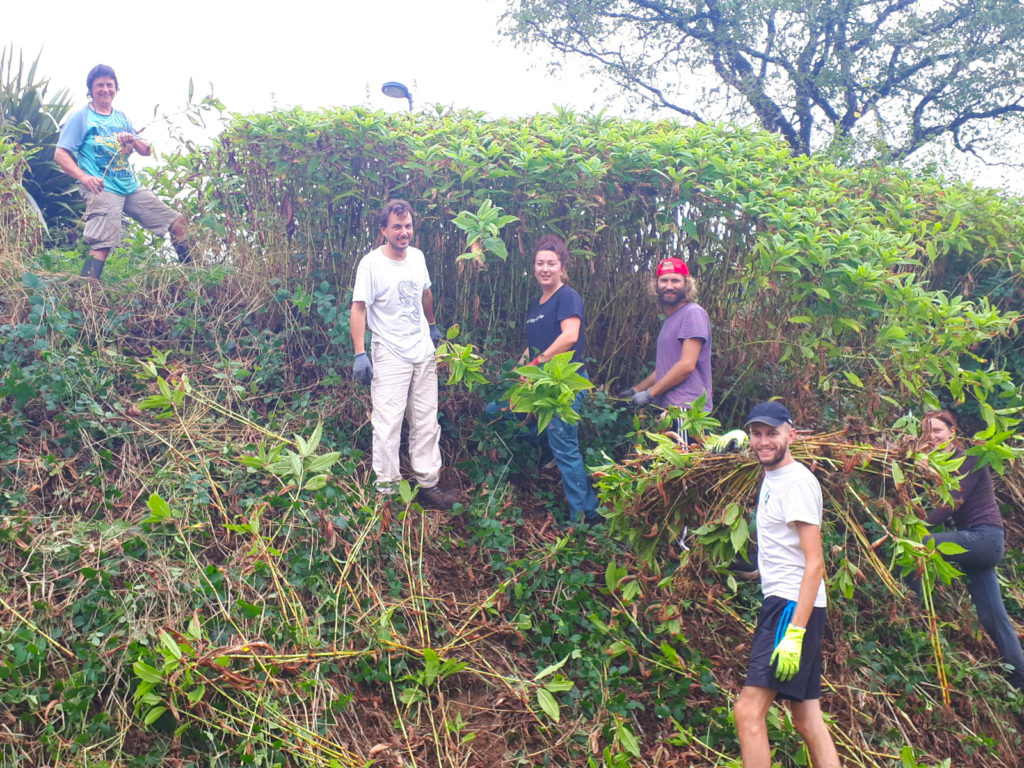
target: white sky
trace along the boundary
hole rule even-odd
[[[168,150],[165,127],[153,115],[176,115],[186,106],[189,78],[194,81],[196,101],[212,90],[230,112],[255,112],[301,105],[307,109],[360,105],[394,112],[408,108],[405,100],[383,96],[380,85],[394,79],[411,87],[416,110],[435,104],[482,111],[493,117],[550,112],[555,104],[582,112],[605,107],[600,80],[573,61],[555,76],[547,73],[548,49],[526,52],[497,34],[498,21],[507,6],[502,0],[385,0],[371,9],[369,2],[292,0],[282,2],[217,0],[96,5],[65,0],[36,4],[27,0],[9,0],[0,14],[0,45],[14,44],[30,63],[42,51],[38,73],[50,78],[53,88],[69,87],[77,107],[85,104],[85,75],[94,64],[105,63],[116,69],[121,88],[115,102],[161,151]],[[991,186],[1004,186],[1024,195],[1024,173],[1007,177],[987,170],[977,176]]]
[[[161,113],[179,112],[186,102],[189,78],[195,82],[196,99],[212,90],[230,112],[252,112],[299,105],[308,108],[362,105],[392,111],[407,109],[406,101],[383,96],[380,84],[395,79],[411,87],[416,110],[436,104],[485,111],[495,117],[551,111],[553,103],[581,110],[600,105],[593,86],[582,85],[582,69],[558,78],[547,75],[543,56],[533,57],[496,33],[505,4],[497,0],[385,0],[378,5],[343,0],[333,3],[302,0],[235,2],[217,0],[98,6],[88,3],[58,0],[40,5],[16,0],[5,4],[0,44],[13,42],[30,62],[42,48],[39,72],[51,78],[55,87],[70,87],[77,106],[85,103],[85,75],[94,64],[107,63],[116,70],[121,88],[115,104],[137,124],[151,122],[157,103]]]

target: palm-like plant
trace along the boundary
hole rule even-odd
[[[37,78],[38,55],[26,71],[22,54],[18,52],[16,69],[14,45],[5,51],[0,50],[0,135],[12,138],[26,154],[29,168],[22,180],[30,205],[37,210],[45,224],[50,227],[69,223],[80,213],[80,205],[73,180],[62,172],[53,160],[61,124],[73,104],[67,88],[59,90],[51,99],[47,94],[50,83],[48,78]]]

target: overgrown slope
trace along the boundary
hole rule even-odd
[[[4,240],[0,305],[0,760],[11,765],[97,766],[375,765],[725,766],[739,754],[729,710],[741,683],[759,596],[756,585],[732,582],[720,566],[731,557],[759,469],[744,455],[711,458],[631,435],[639,424],[597,392],[588,400],[583,439],[591,466],[601,465],[609,529],[569,536],[555,526],[563,513],[558,479],[509,432],[480,422],[480,408],[501,386],[441,392],[447,483],[460,490],[465,504],[450,515],[423,511],[411,503],[381,505],[368,481],[368,396],[348,379],[347,284],[328,270],[284,269],[279,243],[241,242],[256,231],[240,226],[207,243],[207,264],[184,271],[136,236],[96,284],[76,278],[77,257],[26,244],[12,226]],[[845,764],[859,766],[1017,766],[1023,746],[1024,698],[1007,687],[961,586],[937,590],[937,625],[888,578],[889,545],[870,545],[926,500],[902,456],[884,450],[885,413],[904,408],[912,395],[955,404],[989,431],[980,447],[996,462],[1009,453],[1018,386],[1005,364],[1016,315],[936,289],[925,228],[898,248],[888,225],[867,226],[853,252],[789,245],[822,229],[842,241],[840,224],[788,187],[792,203],[753,246],[737,249],[736,280],[759,312],[799,289],[784,321],[807,329],[785,354],[783,334],[755,314],[724,333],[716,369],[741,412],[753,398],[780,392],[823,428],[850,413],[877,413],[879,424],[804,444],[830,494],[825,546],[833,582],[826,649],[827,709]],[[1018,626],[1024,613],[1020,480],[1013,469],[1005,482],[1009,553],[1002,569],[1008,606]],[[777,760],[786,767],[807,764],[783,709],[770,723]],[[903,179],[914,213],[896,227],[905,231],[942,189]],[[469,328],[496,380],[513,335],[486,340]],[[457,308],[473,296],[451,267],[444,299]],[[682,559],[675,533],[711,524]],[[1013,277],[1018,274],[1001,239],[990,252]],[[370,247],[365,230],[346,247],[346,260]],[[504,293],[506,316],[527,287]],[[619,286],[642,296],[642,277]],[[740,392],[741,370],[758,383]],[[734,302],[715,309],[723,326]],[[742,357],[755,344],[768,356]]]

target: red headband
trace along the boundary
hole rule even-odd
[[[688,276],[690,273],[684,261],[678,258],[666,258],[658,264],[656,275],[660,277],[661,275],[671,273],[677,273],[683,276]]]

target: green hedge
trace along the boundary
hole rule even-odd
[[[456,322],[492,356],[519,351],[523,335],[519,320],[536,289],[531,270],[532,244],[548,230],[566,235],[574,255],[569,279],[585,298],[591,374],[601,383],[632,382],[652,362],[659,319],[650,288],[651,269],[661,257],[680,256],[690,264],[714,328],[714,366],[719,416],[730,422],[754,399],[778,393],[799,401],[802,418],[832,420],[852,413],[885,419],[904,410],[908,400],[1010,394],[1013,383],[971,352],[996,349],[999,367],[1017,351],[1005,342],[1019,304],[1024,207],[1017,201],[966,186],[948,186],[887,168],[841,169],[819,159],[794,157],[776,136],[718,126],[644,122],[561,112],[518,120],[488,120],[478,113],[393,115],[346,108],[312,113],[300,110],[236,117],[209,158],[185,157],[166,171],[180,180],[192,179],[203,224],[223,235],[242,269],[258,260],[275,273],[314,284],[326,279],[345,297],[359,257],[376,243],[375,211],[386,197],[407,197],[418,211],[418,243],[428,256],[443,323]],[[485,199],[520,218],[503,231],[508,261],[490,258],[483,268],[456,259],[466,250],[465,234],[451,221],[461,210],[475,211]],[[956,294],[989,288],[1001,307],[980,296],[971,304]]]

